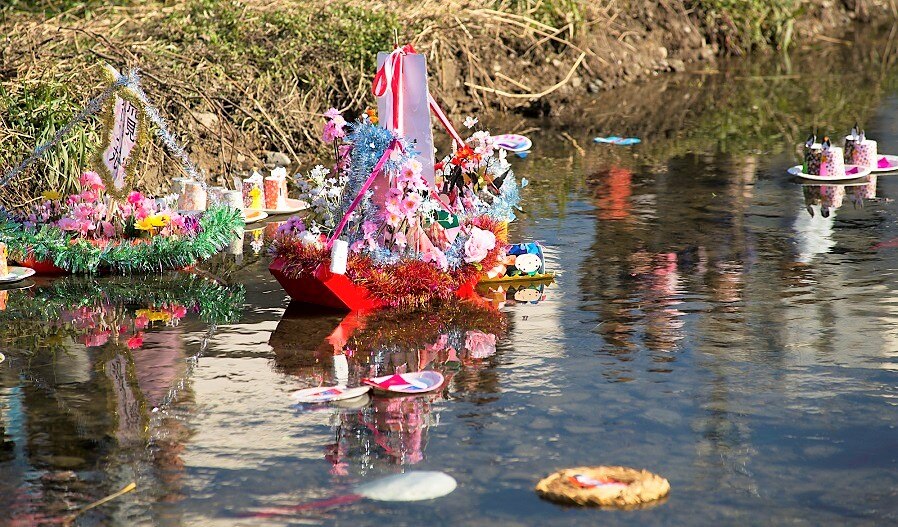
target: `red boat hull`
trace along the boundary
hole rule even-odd
[[[37,275],[50,275],[54,276],[70,274],[69,272],[55,265],[49,260],[45,260],[39,261],[30,256],[29,257],[20,262],[19,262],[23,267],[27,267],[33,269]]]
[[[269,267],[270,271],[288,294],[295,301],[309,304],[320,305],[350,311],[367,311],[387,307],[386,303],[374,297],[368,289],[351,281],[348,277],[331,273],[325,266],[319,266],[313,276],[301,276],[297,278],[287,277],[284,272],[286,261],[280,257],[275,259]],[[461,286],[456,292],[457,297],[464,299],[479,299],[475,289],[479,280],[475,280]]]
[[[292,278],[285,275],[284,270],[286,263],[283,258],[276,258],[269,267],[271,273],[294,301],[353,311],[366,311],[386,306],[383,302],[373,297],[365,287],[356,284],[344,275],[333,274],[326,268],[320,265],[313,276],[303,276]]]

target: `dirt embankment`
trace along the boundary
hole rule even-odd
[[[468,113],[497,109],[529,115],[551,115],[567,101],[668,71],[707,70],[720,56],[767,52],[815,39],[835,40],[854,19],[872,23],[895,20],[893,0],[745,0],[737,9],[724,0],[610,0],[591,2],[576,0],[500,0],[492,2],[391,0],[379,3],[357,1],[185,0],[122,2],[109,6],[94,2],[20,2],[0,10],[0,30],[5,37],[0,56],[0,167],[12,166],[55,131],[101,86],[100,64],[106,61],[122,69],[141,67],[146,90],[185,141],[192,156],[213,179],[223,182],[250,169],[273,163],[305,164],[322,152],[317,138],[323,112],[333,105],[353,116],[373,103],[370,88],[375,52],[391,48],[395,39],[411,43],[429,58],[432,91],[456,121]],[[79,127],[65,146],[10,187],[0,190],[0,203],[16,205],[39,189],[67,187],[87,164],[90,147],[97,139],[96,126]],[[153,190],[173,175],[176,165],[157,149],[143,164],[141,185]]]

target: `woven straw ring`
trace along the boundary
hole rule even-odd
[[[670,485],[666,479],[647,471],[618,466],[599,466],[595,467],[580,467],[561,470],[545,478],[538,483],[535,490],[542,498],[563,504],[583,506],[595,506],[622,509],[632,509],[648,507],[663,503],[662,499],[669,495]]]

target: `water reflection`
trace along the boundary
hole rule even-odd
[[[198,275],[177,273],[136,281],[123,277],[100,278],[70,277],[38,282],[31,288],[2,291],[4,300],[0,315],[0,348],[8,358],[0,372],[0,426],[3,454],[0,463],[0,510],[7,512],[13,524],[61,523],[74,511],[137,480],[143,483],[139,492],[157,501],[179,500],[183,442],[191,434],[178,410],[193,401],[187,377],[193,361],[201,354],[216,325],[229,322],[238,317],[243,303],[243,289],[226,287]],[[124,505],[88,514],[94,517],[120,518],[137,513]],[[199,345],[188,342],[190,334],[201,334]]]
[[[359,401],[347,401],[333,406],[299,407],[296,415],[297,425],[318,423],[322,412],[328,413],[333,441],[323,446],[324,458],[331,464],[330,473],[335,476],[359,476],[418,464],[424,461],[429,428],[439,425],[440,401],[463,396],[469,391],[492,394],[498,390],[498,380],[488,366],[497,354],[497,343],[507,332],[507,318],[486,302],[457,302],[442,305],[437,309],[395,309],[363,314],[320,314],[319,309],[292,303],[268,341],[275,355],[275,367],[295,377],[301,387],[338,384],[357,386],[361,378],[428,370],[439,371],[446,379],[442,388],[435,393],[412,396],[375,396]]]

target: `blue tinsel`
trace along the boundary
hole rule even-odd
[[[361,189],[373,169],[391,143],[396,137],[391,131],[373,124],[369,120],[359,120],[348,125],[349,131],[346,138],[353,146],[351,151],[347,185],[343,193],[342,212],[344,214]],[[385,172],[396,172],[407,158],[414,155],[414,150],[409,143],[400,138],[403,150],[399,161],[388,161],[384,167]],[[350,243],[360,238],[360,228],[362,221],[352,221],[346,230]],[[366,218],[372,205],[369,194],[359,205],[355,218]]]
[[[494,198],[492,204],[485,206],[481,212],[499,221],[514,221],[515,217],[514,209],[520,210],[518,204],[520,200],[520,189],[526,185],[526,178],[523,182],[523,185],[519,186],[517,181],[513,174],[509,174],[505,179],[500,190],[500,194]]]

